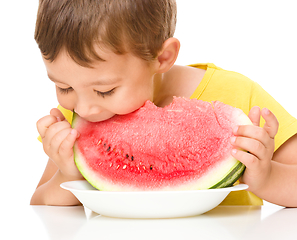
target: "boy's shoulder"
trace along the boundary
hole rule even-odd
[[[218,78],[222,81],[225,80],[229,81],[233,80],[238,81],[242,81],[247,83],[250,84],[254,83],[251,79],[244,75],[238,72],[230,70],[222,69],[224,68],[219,67],[212,63],[200,63],[196,64],[192,64],[188,66],[201,69],[203,69],[207,72],[205,73],[209,75],[213,78]]]
[[[186,66],[182,66],[176,65],[167,73],[166,81],[169,86],[170,92],[169,90],[170,95],[187,97],[191,97],[196,88],[202,91],[207,88],[220,91],[227,88],[233,89],[250,90],[254,87],[254,82],[247,77],[237,72],[233,71],[226,70],[211,63],[199,63]],[[166,89],[168,90],[168,85]]]
[[[173,97],[171,96],[183,97],[187,97],[189,98],[192,94],[194,89],[199,85],[205,74],[206,70],[201,68],[194,68],[189,66],[185,66],[175,65],[164,75],[163,88],[162,86],[163,90],[162,89],[163,94],[167,95],[171,98]]]
[[[226,85],[235,85],[235,86],[251,88],[255,86],[255,82],[253,81],[248,77],[238,72],[221,68],[212,63],[199,63],[197,64],[192,64],[188,66],[192,67],[206,70],[205,71],[205,74],[203,80],[203,82],[210,84],[214,84],[218,86],[218,87]]]

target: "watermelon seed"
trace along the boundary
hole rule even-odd
[[[134,160],[134,156],[131,156],[131,160],[133,161]]]
[[[112,167],[112,163],[110,163],[110,167]]]
[[[126,169],[127,165],[125,165],[124,164],[123,169]]]
[[[116,169],[119,169],[120,165],[118,165]]]
[[[129,158],[129,156],[130,155],[126,154],[126,158]]]
[[[102,140],[99,140],[97,144],[97,145],[101,144]]]
[[[107,152],[109,152],[111,148],[110,145],[107,150]]]
[[[150,170],[154,169],[153,168],[153,165],[150,165]]]

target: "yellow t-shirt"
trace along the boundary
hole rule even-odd
[[[275,138],[275,150],[279,148],[285,141],[297,133],[297,120],[293,117],[275,100],[256,83],[244,76],[238,73],[221,69],[210,63],[208,64],[194,64],[190,66],[206,70],[204,77],[199,85],[190,98],[195,98],[209,102],[217,100],[229,105],[242,109],[247,115],[253,106],[258,106],[262,108],[266,107],[275,114],[279,122],[279,130]],[[231,192],[221,204],[226,205],[262,205],[263,201],[251,192],[243,190],[244,191]],[[67,120],[71,123],[73,113],[59,106],[58,108],[61,110]],[[264,125],[263,119],[261,119],[260,126]]]

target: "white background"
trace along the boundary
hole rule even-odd
[[[229,0],[200,1],[194,0],[177,0],[178,6],[178,23],[175,37],[179,38],[182,44],[180,54],[177,63],[183,65],[202,62],[212,62],[225,69],[239,72],[258,82],[286,108],[293,116],[297,117],[296,98],[296,91],[297,39],[296,30],[297,16],[295,10],[296,2],[292,0],[277,1],[273,0],[251,0],[247,1]],[[57,103],[55,96],[54,85],[47,79],[46,72],[34,39],[34,32],[38,0],[25,1],[21,0],[0,2],[1,45],[1,63],[0,68],[1,85],[0,89],[1,105],[1,173],[1,202],[8,204],[28,205],[31,197],[44,169],[48,157],[43,153],[42,146],[36,139],[38,135],[35,125],[36,121],[43,116],[48,114],[52,107],[56,107]]]

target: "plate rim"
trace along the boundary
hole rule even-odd
[[[96,192],[99,194],[115,194],[113,195],[119,194],[123,195],[124,194],[131,194],[129,195],[136,194],[156,194],[154,195],[160,194],[164,194],[164,193],[168,194],[172,194],[183,193],[183,194],[188,193],[194,193],[201,192],[199,193],[206,192],[221,192],[230,191],[228,192],[235,191],[246,190],[249,186],[246,184],[242,183],[229,187],[214,189],[193,190],[178,190],[176,191],[172,190],[168,191],[101,191],[97,189],[78,189],[73,187],[65,186],[68,184],[76,182],[83,182],[88,184],[93,187],[87,180],[76,180],[74,181],[69,181],[61,183],[60,186],[62,188],[69,191],[84,192]]]

